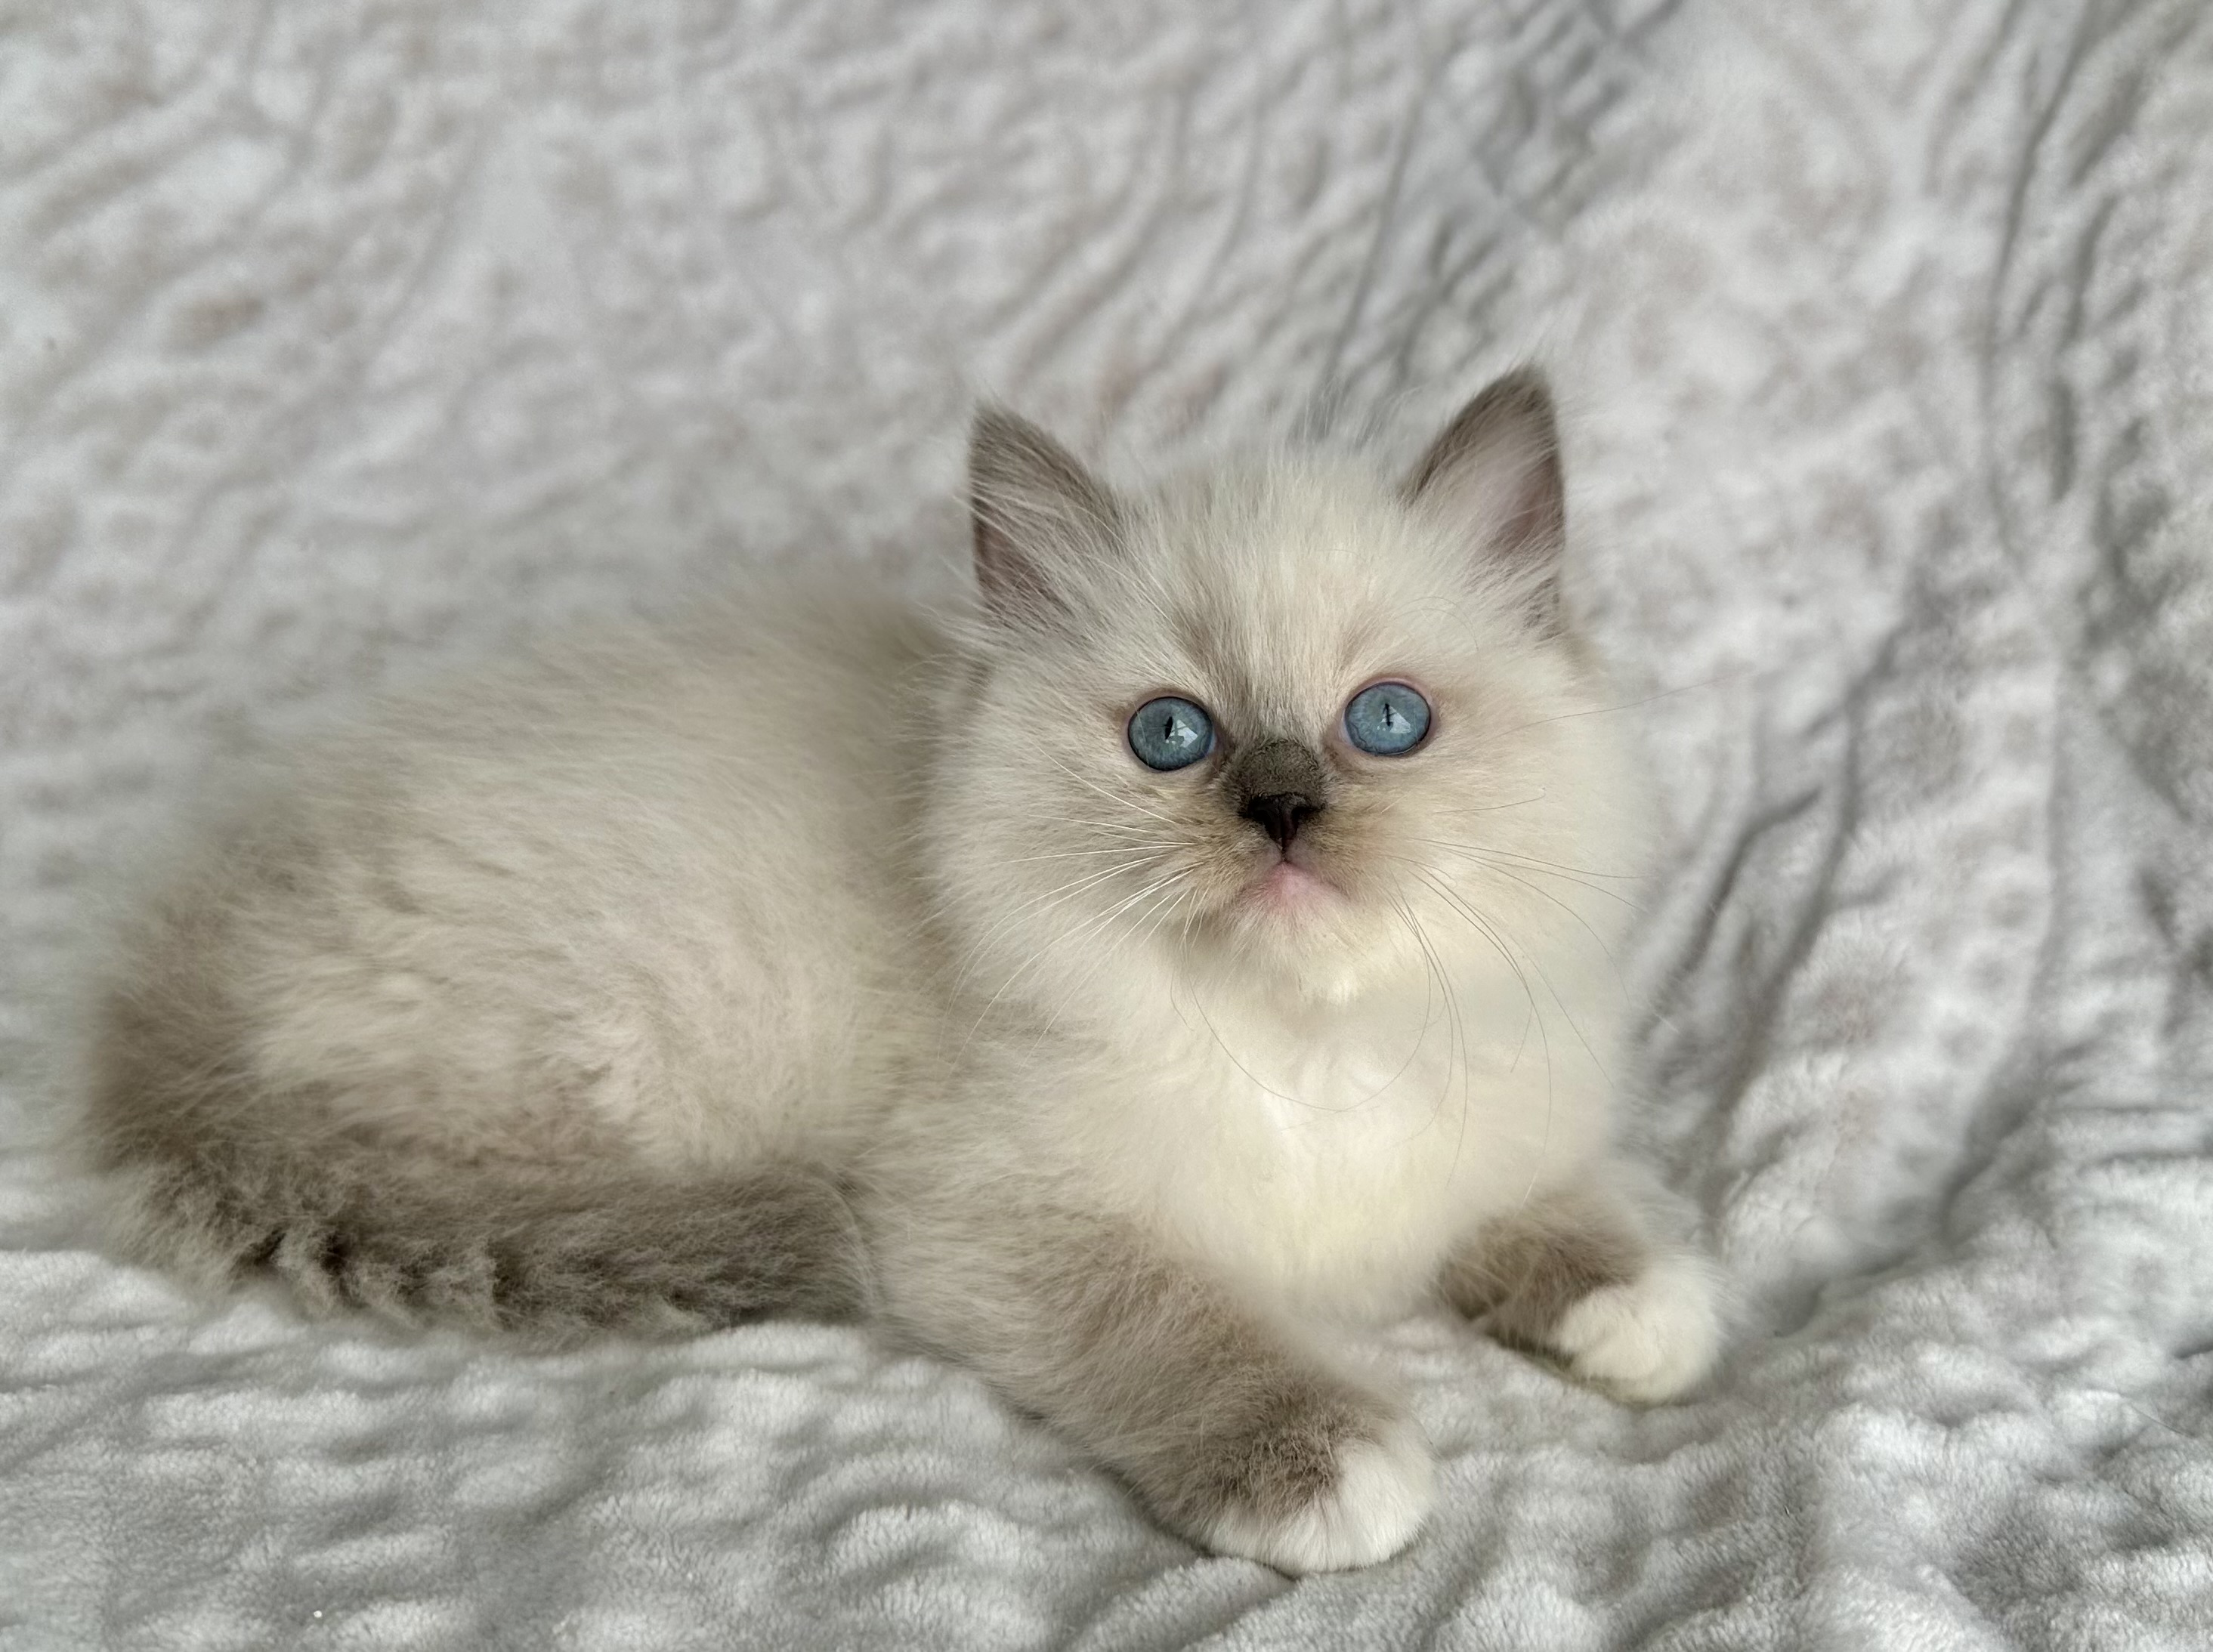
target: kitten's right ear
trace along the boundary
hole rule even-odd
[[[994,613],[1008,619],[1045,619],[1067,612],[1053,585],[1056,567],[1109,551],[1120,528],[1121,509],[1114,496],[1090,475],[1082,464],[1046,432],[1001,407],[987,405],[978,411],[972,431],[969,475],[977,578],[986,603]]]

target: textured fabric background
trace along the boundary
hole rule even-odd
[[[2204,1647],[2213,1631],[2213,18],[2200,1],[1623,1],[424,0],[0,5],[0,1647],[529,1648],[1610,1646]],[[1369,430],[1402,453],[1491,369],[1528,354],[1551,364],[1569,407],[1579,589],[1665,774],[1674,847],[1639,951],[1653,1148],[1743,1283],[1747,1326],[1722,1380],[1692,1404],[1633,1415],[1438,1320],[1388,1339],[1442,1461],[1442,1506],[1420,1545],[1381,1570],[1302,1582],[1197,1553],[1147,1525],[1113,1484],[962,1375],[844,1332],[789,1326],[552,1356],[298,1317],[267,1300],[199,1304],[84,1243],[82,1196],[47,1149],[64,984],[119,867],[164,838],[214,752],[582,614],[666,604],[747,561],[848,558],[860,578],[932,582],[958,562],[961,425],[978,390],[998,393],[1128,467],[1299,432]]]

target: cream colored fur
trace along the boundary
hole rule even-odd
[[[1419,1436],[1387,1397],[1331,1352],[1334,1327],[1402,1315],[1493,1256],[1534,1259],[1470,1305],[1637,1399],[1662,1399],[1703,1375],[1716,1342],[1709,1281],[1692,1257],[1655,1241],[1607,1164],[1622,1005],[1610,954],[1631,906],[1645,807],[1602,681],[1558,610],[1558,488],[1549,402],[1525,375],[1478,398],[1402,488],[1357,466],[1293,457],[1118,496],[1028,426],[987,414],[975,455],[982,607],[954,622],[823,587],[754,591],[688,624],[573,642],[381,716],[313,750],[244,802],[211,851],[150,911],[109,999],[91,1139],[131,1188],[125,1230],[142,1253],[215,1273],[274,1267],[318,1300],[554,1329],[705,1324],[765,1311],[864,1311],[979,1369],[1112,1463],[1163,1517],[1208,1544],[1296,1571],[1379,1560],[1412,1538],[1430,1496]],[[1291,851],[1320,884],[1288,909],[1254,893],[1278,848],[1225,801],[1228,765],[1261,740],[1295,741],[1326,771],[1327,800]],[[1427,744],[1399,759],[1354,750],[1339,722],[1350,694],[1382,677],[1415,683],[1436,710]],[[1222,748],[1190,770],[1155,773],[1125,744],[1132,709],[1170,692],[1211,710]]]

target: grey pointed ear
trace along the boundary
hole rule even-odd
[[[1525,368],[1502,376],[1483,390],[1458,414],[1407,478],[1403,491],[1411,505],[1443,521],[1464,536],[1472,555],[1518,565],[1532,576],[1533,617],[1545,630],[1561,625],[1558,571],[1564,544],[1564,491],[1552,399],[1541,373]]]
[[[1001,618],[1046,619],[1067,611],[1056,588],[1056,573],[1077,559],[1109,552],[1119,532],[1121,508],[1113,493],[1093,478],[1079,460],[1043,430],[1000,407],[987,405],[978,410],[972,430],[969,472],[976,572],[986,605]]]

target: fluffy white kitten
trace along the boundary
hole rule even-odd
[[[854,592],[752,593],[684,626],[606,634],[405,704],[302,756],[152,908],[106,1003],[90,1139],[127,1186],[125,1233],[137,1253],[219,1277],[271,1269],[318,1301],[558,1331],[708,1326],[765,1313],[868,1314],[971,1366],[1112,1464],[1162,1518],[1205,1545],[1298,1572],[1378,1561],[1411,1539],[1431,1499],[1425,1449],[1399,1406],[1332,1351],[1332,1329],[1443,1300],[1631,1399],[1665,1399],[1705,1373],[1717,1336],[1704,1265],[1655,1236],[1607,1137],[1620,1009],[1609,950],[1627,911],[1645,803],[1611,735],[1606,689],[1559,604],[1564,507],[1549,397],[1526,373],[1496,382],[1462,412],[1403,485],[1340,464],[1290,460],[1118,494],[1033,427],[986,411],[972,440],[978,611],[954,627]]]

